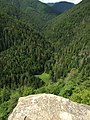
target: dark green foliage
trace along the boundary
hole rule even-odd
[[[24,24],[18,20],[17,19],[13,19],[13,17],[8,16],[10,15],[4,14],[0,14],[0,52],[5,50],[9,48],[14,45],[18,44],[24,40],[22,39],[26,37],[25,36],[24,32],[26,28],[24,29],[22,28],[26,27],[25,24]]]
[[[40,2],[41,1],[35,0],[21,0],[20,3],[20,10],[22,13],[21,18],[25,21],[30,24],[31,23],[34,25],[32,26],[36,28],[34,29],[39,28],[36,30],[40,30],[41,32],[42,26],[43,28],[45,24],[43,24],[47,22],[56,16],[58,14],[57,11],[45,4]]]
[[[3,24],[5,25],[3,27],[2,25],[1,38],[1,51],[3,51],[0,55],[0,71],[2,71],[0,75],[1,81],[3,82],[0,82],[0,87],[7,86],[11,88],[15,87],[15,86],[17,87],[21,85],[28,85],[32,84],[32,79],[33,81],[35,80],[37,82],[33,84],[35,84],[39,83],[38,86],[42,85],[42,84],[38,82],[41,81],[37,78],[33,78],[35,77],[31,75],[33,75],[42,73],[44,70],[44,65],[46,62],[46,61],[50,59],[50,52],[52,48],[50,48],[50,43],[46,41],[45,41],[44,37],[42,37],[39,33],[34,31],[35,30],[30,29],[27,25],[17,20],[16,19],[15,24],[13,21],[13,25],[11,24],[13,26],[9,26],[11,19],[6,21],[8,22]],[[9,21],[9,24],[6,24],[8,23]],[[3,32],[4,30],[5,32],[5,33]],[[3,19],[4,21],[4,16]],[[49,48],[51,49],[48,49]]]
[[[0,0],[0,12],[5,13],[6,13],[11,16],[15,17],[23,21],[32,26],[39,31],[40,29],[40,32],[43,26],[44,28],[44,23],[45,23],[52,19],[53,18],[58,15],[57,11],[45,4],[40,2],[41,1],[35,0]]]
[[[69,73],[72,68],[76,68],[80,70],[78,71],[81,71],[83,75],[81,76],[85,77],[89,77],[90,76],[89,72],[90,68],[89,56],[90,56],[90,20],[90,2],[89,2],[85,4],[82,1],[82,3],[78,5],[73,9],[71,11],[67,12],[64,14],[59,16],[52,21],[52,24],[47,27],[47,30],[44,31],[46,32],[45,34],[51,43],[53,47],[54,45],[55,51],[55,56],[54,58],[56,62],[53,67],[54,75],[58,78],[67,76],[68,71]]]
[[[64,14],[60,15],[54,19],[50,21],[48,25],[45,30],[45,35],[54,48],[54,56],[53,60],[50,59],[52,64],[49,64],[48,62],[48,68],[51,68],[51,72],[50,73],[52,81],[54,82],[54,80],[58,81],[58,82],[62,79],[64,80],[62,81],[61,81],[59,85],[56,85],[55,90],[53,88],[53,93],[56,94],[72,99],[74,101],[80,102],[83,103],[90,104],[90,87],[90,51],[90,7],[90,3],[88,0],[87,2],[83,1],[82,2],[73,8],[73,9],[68,11]],[[52,93],[52,88],[51,86],[50,93]],[[79,91],[77,93],[77,89],[78,87]],[[80,88],[83,87],[83,89]],[[51,21],[51,25],[50,23]]]
[[[52,48],[49,42],[38,32],[35,32],[37,31],[32,29],[33,26],[31,21],[31,23],[27,25],[26,20],[25,18],[25,22],[23,18],[21,21],[22,16],[24,18],[26,15],[26,13],[22,14],[19,9],[20,9],[20,5],[17,4],[18,1],[13,1],[7,0],[9,1],[0,1],[1,2],[0,7],[0,119],[5,120],[7,119],[8,115],[15,106],[19,97],[24,95],[33,94],[33,90],[31,89],[36,89],[44,85],[46,83],[40,79],[35,77],[36,74],[42,74],[40,73],[44,72],[44,66],[49,59],[50,59],[51,55]],[[14,93],[15,91],[15,95],[14,97]],[[28,18],[30,17],[29,15]]]

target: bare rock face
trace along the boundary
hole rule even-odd
[[[50,94],[39,94],[35,95],[31,95],[26,97],[21,97],[19,100],[17,105],[10,116],[9,116],[8,120],[90,120],[90,106],[80,104],[73,102],[68,99],[58,96]]]

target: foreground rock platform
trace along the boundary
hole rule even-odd
[[[90,120],[90,106],[85,105],[76,103],[77,102],[73,102],[68,99],[58,96],[51,94],[39,94],[35,95],[31,95],[26,97],[21,97],[18,102],[17,106],[15,107],[13,111],[10,115],[8,119],[9,120]]]

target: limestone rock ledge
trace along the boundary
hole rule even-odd
[[[9,120],[90,120],[90,106],[79,104],[75,102],[73,102],[68,99],[58,96],[51,94],[38,94],[36,95],[32,95],[25,97],[21,97],[18,102],[17,106],[15,107],[13,111],[10,115],[8,119]]]

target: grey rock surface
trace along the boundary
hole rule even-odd
[[[26,97],[21,97],[18,102],[17,106],[15,107],[13,111],[10,115],[8,119],[9,120],[90,120],[90,106],[85,105],[76,103],[77,102],[73,102],[68,99],[58,96],[51,94],[39,94],[35,95],[31,95]]]

